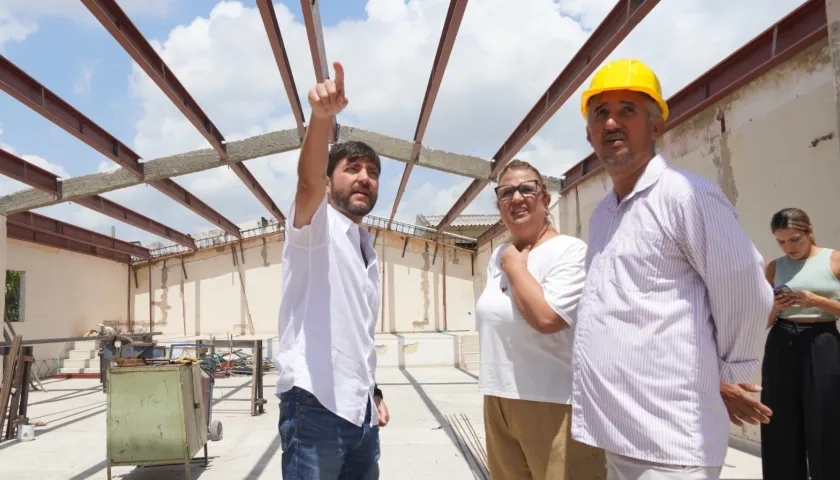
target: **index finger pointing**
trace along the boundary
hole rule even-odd
[[[344,85],[344,72],[342,64],[336,60],[333,65],[335,72],[335,77],[334,81],[339,92],[343,91]]]

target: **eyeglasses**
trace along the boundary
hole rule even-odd
[[[498,201],[508,201],[513,198],[514,194],[518,191],[523,197],[530,198],[536,196],[539,192],[541,186],[539,180],[527,180],[515,186],[509,185],[501,185],[494,188]]]

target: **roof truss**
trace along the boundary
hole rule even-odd
[[[7,236],[127,263],[134,258],[149,258],[147,249],[37,214],[29,210],[69,201],[75,202],[191,249],[197,248],[193,238],[100,196],[106,192],[147,183],[236,238],[243,238],[238,227],[171,179],[178,176],[225,166],[231,168],[274,218],[283,223],[285,216],[242,162],[299,148],[306,129],[305,118],[283,40],[271,0],[256,0],[297,127],[229,142],[225,138],[114,0],[81,0],[85,6],[206,139],[211,148],[144,161],[126,145],[0,55],[0,88],[120,166],[118,170],[63,179],[6,151],[0,150],[0,172],[33,188],[0,197],[0,214],[8,216]],[[490,160],[428,148],[421,144],[467,4],[467,0],[450,0],[413,139],[406,140],[333,123],[333,141],[360,140],[369,144],[382,156],[406,163],[405,168],[386,228],[390,230],[414,165],[474,179],[472,183],[446,214],[433,235],[438,237],[501,171],[626,36],[658,4],[658,0],[620,0]],[[827,35],[825,0],[808,0],[802,6],[668,100],[672,113],[668,129],[764,72]],[[330,77],[318,0],[300,0],[316,79],[320,82]],[[546,178],[550,188],[566,192],[601,168],[597,159],[592,154],[566,173],[564,179]],[[489,228],[479,238],[479,246],[505,231],[501,222]]]

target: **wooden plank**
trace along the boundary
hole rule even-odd
[[[10,440],[16,437],[17,425],[19,418],[19,409],[21,405],[21,397],[26,384],[24,376],[26,363],[26,359],[23,355],[23,345],[19,350],[19,354],[17,358],[14,377],[14,381],[12,386],[14,391],[11,396],[6,433],[6,439]]]
[[[15,335],[12,341],[8,356],[6,358],[6,362],[2,382],[0,385],[0,432],[4,425],[8,409],[11,391],[15,374],[15,368],[17,365],[17,359],[20,353],[23,340],[21,335]]]

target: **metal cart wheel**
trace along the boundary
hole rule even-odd
[[[218,420],[212,420],[209,426],[209,439],[213,441],[220,441],[223,437],[223,428],[222,423]]]

